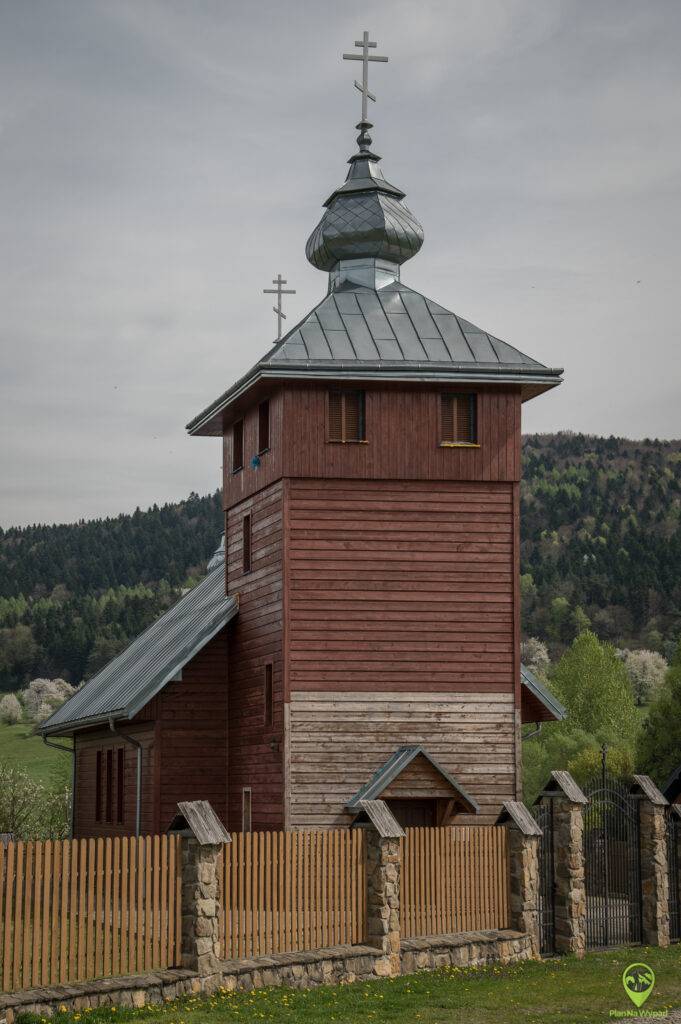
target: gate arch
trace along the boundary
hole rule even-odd
[[[642,937],[640,842],[639,806],[636,796],[631,795],[629,783],[608,773],[604,763],[603,770],[583,788],[589,800],[584,812],[584,854],[586,897],[586,943],[588,948],[602,948],[616,945],[641,943]]]

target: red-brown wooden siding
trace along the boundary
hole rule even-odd
[[[270,451],[261,456],[259,467],[250,466],[258,444],[258,402],[244,414],[244,469],[232,474],[232,432],[230,424],[224,434],[224,506],[226,510],[281,477],[416,480],[517,481],[520,477],[520,431],[521,401],[519,388],[483,388],[477,390],[478,447],[440,447],[440,395],[443,389],[432,386],[366,386],[366,444],[332,444],[327,441],[327,385],[292,383],[270,396]]]
[[[287,515],[288,605],[287,679],[290,690],[427,691],[514,691],[514,529],[512,484],[489,483],[292,480],[290,484]]]
[[[174,816],[178,800],[210,800],[220,819],[227,820],[227,655],[228,633],[224,628],[184,668],[182,681],[171,683],[129,723],[118,723],[117,728],[144,742],[142,782],[142,833],[163,832]],[[99,836],[133,834],[135,829],[136,799],[136,749],[130,744],[125,744],[108,730],[99,729],[77,736],[75,836]],[[125,782],[123,824],[95,820],[96,751],[125,750],[124,772]],[[118,796],[116,785],[116,759],[114,755],[113,809],[115,819]]]
[[[229,744],[229,829],[241,829],[242,791],[245,786],[252,789],[252,826],[254,830],[283,828],[283,742],[282,614],[283,562],[282,529],[282,483],[278,482],[229,510],[227,516],[227,576],[230,595],[239,594],[239,614],[229,628],[229,669],[230,691]],[[264,667],[269,660],[273,667],[273,719],[271,727],[264,724]],[[242,522],[245,514],[251,515],[252,547],[251,572],[243,573]]]

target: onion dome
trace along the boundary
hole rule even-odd
[[[400,265],[417,253],[423,242],[423,228],[403,202],[405,193],[387,181],[378,167],[380,157],[369,150],[372,141],[368,131],[372,126],[368,121],[361,121],[357,126],[360,133],[357,139],[360,151],[349,158],[350,169],[343,185],[336,189],[324,204],[326,211],[308,240],[306,247],[307,259],[318,269],[331,272],[341,260],[377,259]]]

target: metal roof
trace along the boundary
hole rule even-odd
[[[479,805],[451,775],[436,761],[428,753],[421,745],[409,745],[399,747],[376,773],[372,777],[346,804],[347,809],[361,809],[363,801],[378,799],[385,790],[417,756],[421,755],[427,759],[431,764],[460,796],[463,803],[467,805],[466,809],[475,813],[479,813]]]
[[[108,719],[131,719],[158,693],[207,642],[238,613],[237,598],[225,596],[224,558],[214,556],[207,576],[151,625],[122,652],[93,677],[43,724],[40,731],[45,734],[68,733]]]
[[[348,281],[330,293],[244,376],[186,426],[191,434],[222,435],[222,412],[259,380],[305,379],[402,381],[433,382],[454,385],[464,383],[520,383],[527,398],[560,384],[562,369],[546,366],[396,280],[377,290]]]
[[[521,664],[521,682],[527,689],[550,713],[555,720],[561,721],[567,718],[567,710],[561,703],[538,679],[527,666]]]

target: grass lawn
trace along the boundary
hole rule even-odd
[[[59,1022],[131,1021],[148,1022],[161,1020],[166,1024],[221,1024],[225,1022],[281,1022],[363,1024],[465,1024],[516,1024],[520,1022],[543,1024],[593,1024],[609,1019],[609,1010],[634,1010],[622,987],[621,974],[629,963],[644,961],[656,974],[656,985],[644,1008],[648,1012],[681,1006],[681,945],[665,950],[638,947],[590,954],[581,962],[571,957],[499,967],[463,970],[451,968],[389,980],[300,991],[283,988],[258,990],[248,993],[223,993],[206,1000],[194,998],[140,1011],[106,1010],[58,1015],[52,1020]],[[27,1024],[41,1019],[26,1015],[18,1020]]]
[[[36,782],[48,781],[54,768],[61,770],[70,764],[69,758],[44,744],[41,738],[33,734],[33,726],[29,724],[8,725],[0,722],[0,759],[24,768]]]

